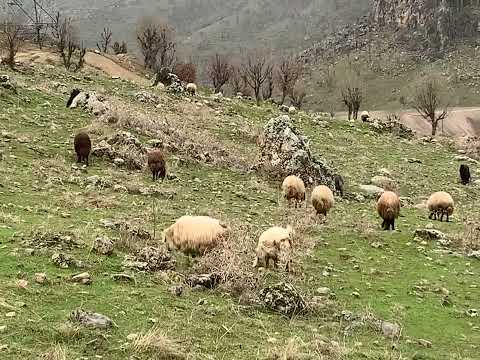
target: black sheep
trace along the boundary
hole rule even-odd
[[[460,167],[460,175],[461,183],[464,185],[468,185],[466,184],[470,183],[471,179],[470,169],[469,169],[468,165],[462,164]]]
[[[79,163],[83,161],[85,162],[88,167],[88,163],[89,164],[88,160],[91,149],[91,142],[90,138],[88,134],[84,132],[80,132],[75,136],[74,141],[74,145],[75,151],[77,155],[77,162]]]

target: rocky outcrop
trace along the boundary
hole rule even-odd
[[[312,155],[309,144],[309,139],[301,134],[294,126],[288,115],[282,115],[278,117],[270,119],[266,125],[260,143],[262,154],[262,162],[260,167],[279,177],[284,177],[290,175],[298,175],[306,184],[324,184],[334,189],[334,172],[324,161],[317,159]]]

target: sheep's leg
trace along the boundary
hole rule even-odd
[[[85,161],[87,166],[89,166],[89,159],[88,155],[86,156],[85,157]]]
[[[77,154],[77,163],[81,163],[81,156]]]
[[[395,219],[391,220],[391,226],[393,232],[395,229],[395,220],[393,220]]]
[[[381,225],[383,230],[387,229],[386,228],[386,223],[385,219],[382,223],[382,225]]]
[[[445,212],[441,211],[440,221],[443,222],[444,214],[444,213]]]
[[[449,214],[447,210],[446,215],[446,221],[449,222]]]

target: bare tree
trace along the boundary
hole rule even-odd
[[[154,69],[160,69],[164,67],[172,67],[175,60],[176,47],[174,30],[166,24],[158,22],[150,18],[143,18],[140,23],[137,30],[137,40],[144,59],[144,63],[147,68]]]
[[[259,51],[255,51],[247,55],[246,59],[242,67],[243,74],[247,85],[253,92],[258,106],[260,104],[261,98],[260,89],[261,91],[262,86],[267,79],[272,70],[273,65],[271,63],[268,57],[263,53]]]
[[[231,65],[231,75],[229,81],[233,94],[236,95],[239,93],[243,93],[244,85],[242,77],[241,69],[237,66],[235,65]]]
[[[303,72],[303,67],[301,63],[296,59],[292,57],[284,57],[281,61],[277,68],[276,75],[276,81],[278,86],[282,93],[280,104],[284,103],[287,96],[292,90],[295,83],[299,79]]]
[[[305,99],[306,95],[305,87],[303,81],[297,81],[289,93],[289,96],[292,103],[297,109],[301,108]]]
[[[74,71],[78,71],[83,67],[86,50],[84,46],[79,44],[77,33],[77,30],[73,24],[72,19],[68,17],[64,18],[58,12],[55,19],[53,32],[56,48],[62,60],[64,67],[68,70],[72,69],[72,65],[75,55],[78,59]]]
[[[23,39],[21,35],[21,23],[20,19],[14,19],[13,17],[6,20],[0,24],[0,48],[6,50],[6,57],[2,61],[8,65],[11,69],[15,69],[15,59],[16,55],[20,48],[23,43]]]
[[[97,47],[100,52],[107,53],[110,46],[110,44],[112,40],[112,30],[107,27],[106,26],[101,34],[101,36],[100,43],[97,42]]]
[[[431,123],[432,129],[432,136],[436,135],[438,124],[446,118],[448,114],[448,105],[446,104],[444,92],[442,91],[443,87],[439,78],[434,76],[428,76],[421,80],[416,86],[413,99],[413,106],[416,110],[423,118]]]
[[[272,98],[274,87],[274,68],[273,66],[268,69],[268,71],[265,83],[264,83],[262,91],[262,95],[264,100],[268,100]]]
[[[197,75],[196,74],[196,68],[195,64],[191,63],[177,63],[174,68],[174,73],[178,76],[179,80],[180,80],[186,83],[195,83]]]
[[[220,92],[222,87],[227,83],[232,75],[232,68],[227,57],[223,55],[216,54],[210,61],[207,68],[208,75],[214,87],[216,93]],[[238,85],[236,90],[239,91]]]
[[[337,78],[337,82],[342,100],[347,108],[348,112],[348,119],[353,119],[357,120],[360,107],[364,97],[365,90],[365,86],[363,81],[360,76],[359,72],[355,71],[351,66],[348,66],[336,71]]]
[[[127,45],[125,41],[121,42],[123,43],[121,44],[117,41],[115,41],[112,47],[112,49],[115,55],[124,54],[125,54],[128,52],[127,47]]]

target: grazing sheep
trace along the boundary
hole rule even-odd
[[[464,186],[465,185],[469,184],[471,180],[471,176],[469,166],[464,164],[463,163],[460,167],[460,171],[459,169],[461,182]]]
[[[181,216],[174,224],[167,228],[162,233],[162,241],[166,242],[168,250],[176,249],[188,253],[194,254],[198,253],[202,254],[216,245],[230,232],[230,228],[225,224],[216,219],[205,216]]]
[[[400,211],[400,200],[396,193],[389,191],[384,191],[380,197],[377,202],[377,210],[378,214],[382,217],[383,221],[382,225],[382,229],[386,230],[390,230],[390,228],[395,231],[395,219],[399,217]]]
[[[197,87],[196,84],[192,83],[188,83],[186,86],[186,89],[189,94],[193,96],[196,95],[197,91]]]
[[[303,180],[296,176],[292,175],[285,178],[282,184],[282,189],[284,197],[285,197],[290,205],[292,200],[295,203],[295,207],[305,200],[305,186]]]
[[[293,229],[290,225],[286,228],[278,227],[272,227],[262,233],[259,239],[257,247],[255,251],[256,253],[256,258],[254,262],[254,267],[258,267],[262,265],[266,268],[268,268],[270,260],[273,260],[274,268],[276,268],[278,263],[279,257],[281,250],[281,245],[285,244],[290,251],[292,244]],[[289,259],[286,266],[288,271],[290,270],[291,260]]]
[[[84,132],[80,132],[75,136],[74,141],[74,147],[77,157],[77,162],[80,163],[84,161],[88,167],[89,163],[89,156],[91,149],[91,142],[90,138],[88,134]]]
[[[337,174],[334,178],[335,186],[335,190],[336,194],[339,194],[342,198],[344,194],[345,185],[343,177],[341,175]]]
[[[427,202],[427,207],[430,212],[429,219],[438,220],[443,221],[443,217],[446,215],[447,221],[449,221],[449,217],[453,214],[454,208],[454,201],[450,194],[446,192],[436,192],[431,195]]]
[[[148,152],[147,156],[148,160],[148,166],[152,173],[153,178],[153,182],[161,178],[163,181],[166,175],[166,165],[165,158],[163,154],[160,150],[157,149],[152,151]]]
[[[362,121],[365,122],[369,120],[370,116],[368,111],[362,111],[361,116],[360,116]]]
[[[323,185],[315,187],[312,193],[311,198],[312,204],[318,214],[322,214],[327,217],[327,214],[334,205],[335,202],[333,193],[329,187]]]

